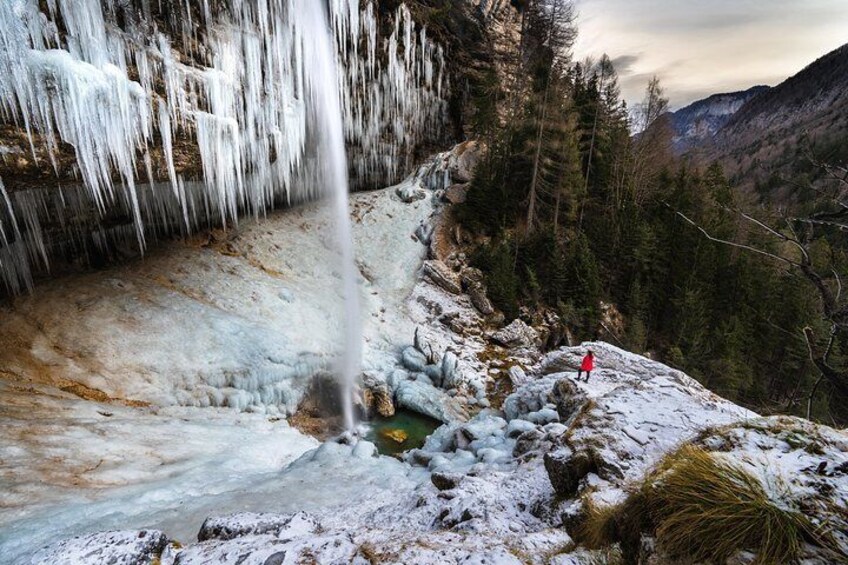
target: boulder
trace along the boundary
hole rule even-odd
[[[401,382],[396,393],[397,405],[446,423],[457,421],[465,421],[468,417],[467,411],[444,391],[426,383],[417,380]]]
[[[299,512],[292,514],[255,513],[246,512],[208,518],[204,521],[198,534],[198,541],[219,540],[229,540],[250,535],[268,535],[291,538],[315,533],[320,530],[320,524],[310,515],[304,512]]]
[[[439,260],[428,260],[424,262],[422,267],[424,276],[431,280],[435,285],[452,294],[460,294],[462,290],[455,274],[449,269],[445,263]]]
[[[520,319],[516,319],[506,327],[498,331],[491,334],[491,339],[496,343],[505,347],[512,348],[523,348],[538,347],[539,343],[539,337],[537,332]]]
[[[409,370],[415,372],[423,372],[428,363],[425,355],[413,346],[411,346],[404,349],[402,353],[402,364]]]
[[[435,472],[431,474],[431,481],[436,488],[441,491],[450,490],[458,486],[463,479],[463,475],[457,473]]]
[[[508,369],[508,375],[512,384],[514,389],[524,385],[530,381],[530,379],[522,368],[518,365],[514,365]]]
[[[405,203],[410,203],[427,198],[427,192],[422,188],[418,182],[413,182],[409,183],[405,182],[399,185],[395,191],[398,197]]]
[[[453,184],[444,191],[443,200],[452,204],[460,204],[465,202],[467,197],[468,185],[466,184]]]
[[[88,534],[60,541],[41,550],[32,559],[32,563],[42,565],[73,565],[81,563],[119,563],[123,565],[146,565],[159,559],[170,540],[162,532],[154,530],[126,531],[111,531]]]
[[[452,389],[457,386],[458,370],[458,358],[453,352],[449,351],[444,354],[441,364],[442,387],[446,389]]]
[[[581,480],[591,472],[595,471],[595,465],[592,457],[586,452],[575,452],[566,446],[557,450],[544,454],[544,465],[550,481],[557,494],[563,497],[571,497],[576,494]]]
[[[443,376],[442,369],[441,365],[432,364],[424,367],[424,374],[431,380],[434,385],[439,387],[443,387]]]
[[[470,140],[459,144],[452,151],[448,158],[448,170],[453,181],[463,183],[471,181],[475,170],[484,152],[485,146],[478,141],[474,140]]]
[[[563,378],[556,382],[551,395],[553,400],[556,404],[556,409],[562,422],[567,422],[578,413],[585,406],[588,401],[587,396],[575,382],[568,378]]]

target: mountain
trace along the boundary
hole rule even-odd
[[[688,149],[712,138],[724,125],[730,121],[739,110],[754,98],[768,91],[769,86],[759,85],[744,91],[716,94],[702,100],[697,101],[675,112],[671,113],[670,118],[674,133],[673,143],[676,151],[682,153]]]
[[[807,157],[811,152],[819,160],[835,162],[848,159],[848,45],[844,45],[814,62],[798,73],[775,87],[759,92],[733,113],[711,138],[702,139],[694,151],[703,163],[718,160],[732,176],[735,183],[744,187],[764,186],[769,191],[769,179],[799,174],[808,161]]]

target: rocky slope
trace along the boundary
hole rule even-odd
[[[845,159],[844,142],[848,132],[848,45],[846,45],[822,57],[782,83],[751,98],[709,139],[696,148],[695,154],[704,162],[719,160],[740,185],[750,188],[757,183],[766,184],[773,175],[793,176],[802,167],[810,151],[817,159],[838,162]],[[776,197],[786,199],[788,195],[778,193]]]
[[[686,107],[671,113],[671,123],[675,134],[672,141],[675,151],[682,154],[694,147],[710,144],[713,138],[722,127],[729,122],[740,109],[753,98],[766,92],[770,87],[764,86],[756,86],[748,90],[732,93],[716,94],[702,100],[697,101]]]
[[[353,196],[363,296],[369,296],[366,367],[362,385],[375,399],[385,392],[389,405],[427,413],[446,422],[421,445],[400,459],[378,455],[373,444],[347,436],[320,444],[284,424],[288,403],[249,387],[284,382],[294,402],[309,380],[327,368],[305,362],[303,375],[268,372],[263,364],[268,355],[291,364],[301,350],[318,352],[332,343],[332,306],[322,300],[335,285],[324,261],[306,265],[313,253],[322,258],[318,209],[292,210],[268,221],[283,228],[268,234],[268,222],[247,226],[230,243],[238,253],[222,252],[217,243],[199,250],[176,245],[145,263],[143,273],[132,266],[48,284],[40,300],[19,298],[0,320],[17,319],[3,329],[27,328],[0,350],[0,367],[15,367],[2,382],[4,429],[14,425],[14,439],[3,438],[2,480],[13,485],[0,520],[0,551],[14,563],[391,563],[603,563],[619,554],[619,548],[589,550],[582,525],[602,507],[614,513],[668,455],[689,444],[744,467],[781,507],[801,509],[834,535],[837,551],[847,554],[848,440],[843,432],[791,418],[763,418],[716,396],[679,371],[601,342],[558,348],[565,334],[555,318],[530,314],[507,325],[487,301],[484,287],[462,253],[462,232],[452,225],[445,199],[462,197],[462,183],[441,192],[446,168],[455,180],[466,180],[474,147],[465,145],[437,158],[420,176],[389,190]],[[598,367],[588,383],[575,382],[575,368],[587,347],[595,352]],[[109,287],[116,280],[131,282],[122,294],[89,292],[87,300],[67,306],[67,293]],[[272,236],[298,239],[297,256],[259,244]],[[813,563],[835,562],[839,555],[809,542],[803,550]],[[226,314],[225,339],[209,341],[207,327]],[[640,558],[663,563],[662,545],[645,543]],[[208,399],[233,398],[225,408],[204,408],[195,395]],[[175,276],[173,284],[151,284],[159,276]],[[372,242],[383,241],[395,251],[389,255]],[[98,384],[109,396],[89,397]],[[71,374],[80,387],[56,379]],[[254,357],[236,356],[245,347]],[[173,319],[183,309],[192,315]]]

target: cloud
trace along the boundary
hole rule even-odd
[[[615,57],[611,61],[615,69],[619,76],[629,75],[633,70],[634,65],[639,61],[641,54],[635,55],[623,55]]]
[[[623,97],[631,105],[641,100],[648,80],[655,75],[659,77],[673,105],[679,107],[712,93],[744,90],[756,84],[775,84],[796,73],[811,62],[848,41],[848,0],[710,0],[696,3],[677,0],[578,0],[580,34],[574,50],[577,61],[587,57],[597,58],[605,52],[609,55],[619,75]]]

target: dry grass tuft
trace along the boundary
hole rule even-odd
[[[594,548],[620,543],[628,563],[637,561],[643,533],[654,536],[660,549],[672,560],[721,563],[745,550],[756,553],[755,565],[775,565],[795,562],[801,555],[803,544],[808,542],[826,549],[835,549],[833,541],[825,531],[816,527],[800,511],[778,504],[769,497],[759,480],[740,467],[725,461],[698,447],[687,445],[667,457],[626,502],[618,507],[597,507],[587,500],[586,518],[579,532],[580,539],[587,547]]]

